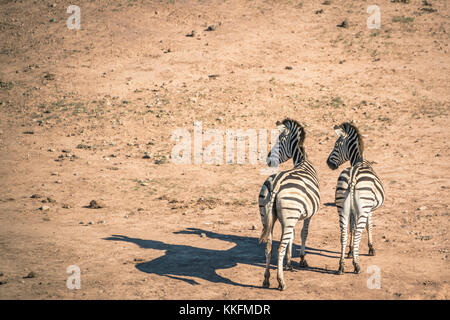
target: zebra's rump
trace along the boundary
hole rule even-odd
[[[368,162],[364,161],[361,165],[345,169],[340,175],[338,179],[335,196],[336,205],[341,208],[345,199],[351,187],[354,187],[354,194],[360,204],[361,203],[362,208],[366,208],[372,211],[377,209],[383,204],[385,195],[383,186],[380,180]]]

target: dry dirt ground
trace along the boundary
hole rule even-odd
[[[450,204],[449,56],[450,8],[446,1],[377,1],[381,14],[381,29],[367,29],[369,1],[139,1],[5,1],[0,1],[0,299],[449,299],[449,246],[448,235]],[[195,121],[201,121],[204,129],[274,129],[276,120],[291,117],[306,125],[306,150],[320,177],[322,205],[311,223],[307,246],[309,269],[299,269],[300,223],[297,227],[293,271],[285,273],[288,290],[277,291],[275,264],[272,271],[270,289],[262,289],[264,246],[257,242],[261,229],[257,200],[260,187],[267,177],[259,172],[264,164],[174,164],[170,156],[176,142],[170,138],[178,127],[193,133]],[[387,198],[384,206],[374,213],[374,243],[377,256],[367,257],[367,233],[362,238],[361,274],[355,275],[349,259],[345,275],[336,275],[340,243],[336,208],[331,205],[339,172],[329,170],[325,161],[336,140],[332,125],[353,119],[364,136],[366,158],[372,161],[385,186]],[[67,7],[73,3],[81,8],[81,30],[69,30]],[[81,290],[67,289],[67,267],[77,265],[81,272]],[[381,289],[369,289],[367,268],[373,264],[380,268]],[[105,208],[88,208],[91,199],[104,204]],[[275,240],[280,238],[280,225],[276,223]],[[336,27],[347,19],[347,27]],[[282,168],[291,168],[290,160]]]

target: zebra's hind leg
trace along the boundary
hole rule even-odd
[[[292,256],[292,252],[293,240],[295,237],[295,230],[293,230],[294,234],[294,235],[291,239],[291,240],[288,245],[287,248],[286,263],[285,270],[290,271],[294,270],[291,264]]]
[[[266,246],[265,252],[266,262],[266,266],[264,276],[264,280],[262,286],[266,288],[268,288],[270,285],[270,264],[272,253],[272,232],[271,232],[268,239]]]
[[[349,259],[353,258],[354,251],[353,250],[353,241],[355,233],[355,221],[354,212],[351,212],[350,215],[350,224],[349,228],[350,232],[349,231],[350,236],[349,243],[349,250],[347,256],[348,260]]]
[[[302,243],[301,247],[300,260],[300,267],[303,268],[307,268],[308,266],[307,262],[305,258],[305,253],[306,241],[307,239],[309,226],[311,218],[308,218],[304,220],[303,227],[301,233],[301,237]]]
[[[360,273],[359,258],[359,246],[363,230],[366,225],[367,221],[367,215],[366,213],[362,213],[358,218],[357,222],[355,235],[354,240],[354,254],[353,261],[354,269],[354,273]]]
[[[348,235],[347,234],[348,226],[350,211],[350,197],[348,193],[346,198],[342,204],[337,205],[339,215],[339,219],[341,238],[341,252],[338,271],[336,272],[340,275],[344,274],[345,260],[344,262],[345,255],[345,251],[347,243],[347,239]]]
[[[286,249],[288,245],[292,238],[293,232],[288,232],[287,229],[291,229],[283,225],[282,228],[282,235],[278,250],[278,262],[277,275],[277,279],[279,283],[278,289],[282,291],[286,289],[287,288],[286,284],[284,280],[283,267],[283,263],[284,257],[286,253]]]
[[[341,254],[339,263],[339,267],[337,272],[340,276],[341,275],[344,273],[345,263],[344,259],[345,255],[345,250],[347,242],[347,222],[344,221],[344,222],[341,221],[340,231],[341,233]]]
[[[375,256],[375,250],[373,247],[372,228],[372,212],[369,212],[367,220],[366,228],[368,233],[368,244],[369,250],[368,255],[371,256]]]

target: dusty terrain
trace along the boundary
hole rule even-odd
[[[81,30],[71,30],[66,27],[68,1],[0,1],[0,299],[448,299],[450,291],[449,246],[448,235],[450,204],[449,56],[450,8],[446,1],[377,1],[381,11],[381,28],[369,30],[366,25],[368,1],[321,1],[76,1],[81,10]],[[289,116],[307,125],[306,150],[318,172],[321,184],[322,206],[311,222],[307,246],[309,269],[299,269],[299,223],[295,242],[294,271],[285,273],[288,290],[277,291],[276,270],[272,270],[271,289],[261,289],[264,269],[264,246],[257,243],[261,228],[257,199],[259,190],[266,177],[259,172],[264,164],[174,164],[170,156],[175,143],[170,136],[178,128],[194,131],[193,121],[201,121],[204,129],[275,129],[275,122]],[[332,125],[352,119],[364,135],[365,153],[384,183],[387,197],[385,204],[374,214],[374,244],[377,256],[367,257],[367,233],[362,236],[361,274],[355,275],[349,259],[345,275],[338,276],[339,235],[337,209],[329,204],[334,201],[334,188],[339,172],[329,170],[325,161],[335,142]],[[81,269],[81,290],[67,289],[67,268],[75,264]],[[381,289],[367,288],[368,266],[377,265],[381,271]],[[87,208],[93,199],[105,206],[97,209]],[[279,223],[275,228],[275,240],[280,238]],[[348,27],[336,27],[347,18]]]

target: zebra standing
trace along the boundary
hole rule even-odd
[[[347,240],[347,226],[350,218],[350,248],[348,256],[353,257],[354,273],[360,273],[359,258],[359,245],[364,227],[367,227],[368,237],[369,255],[375,255],[375,251],[373,247],[372,232],[372,212],[381,206],[384,200],[384,190],[381,181],[375,173],[370,163],[363,158],[363,143],[362,138],[356,127],[350,123],[344,123],[338,126],[333,126],[338,138],[334,147],[327,160],[327,163],[330,169],[335,170],[343,163],[348,160],[352,166],[342,171],[338,179],[335,195],[335,202],[338,210],[340,221],[341,243],[341,253],[338,274],[343,274],[344,270],[344,257]],[[351,245],[352,237],[353,235],[353,251]]]
[[[283,273],[283,261],[287,248],[287,269],[291,269],[290,265],[295,226],[298,220],[304,220],[303,227],[301,233],[302,242],[300,258],[300,267],[307,267],[305,256],[305,247],[310,219],[318,210],[320,201],[319,186],[316,170],[308,160],[303,145],[305,137],[304,129],[296,120],[286,119],[281,123],[276,122],[281,132],[276,143],[268,154],[267,163],[271,167],[293,158],[294,168],[270,176],[263,184],[259,197],[259,205],[263,229],[259,242],[267,242],[265,253],[266,257],[266,267],[264,277],[263,287],[269,287],[270,269],[270,262],[272,251],[272,238],[274,222],[278,219],[282,227],[282,235],[278,251],[278,266],[277,277],[280,291],[286,289]]]

